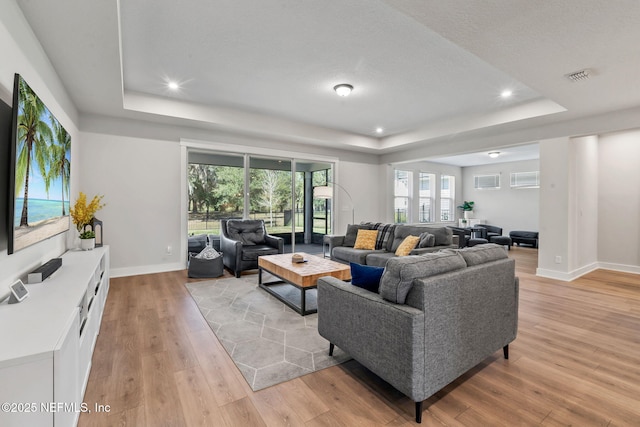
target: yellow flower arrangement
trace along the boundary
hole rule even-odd
[[[90,223],[96,212],[106,205],[100,203],[104,196],[94,196],[90,203],[87,206],[86,199],[86,195],[82,192],[80,192],[75,204],[73,208],[70,208],[70,212],[73,222],[79,232],[83,231],[84,227]]]

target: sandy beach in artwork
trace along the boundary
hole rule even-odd
[[[13,250],[16,251],[28,246],[39,241],[53,236],[66,231],[70,228],[70,215],[61,217],[53,218],[34,223],[28,227],[14,227],[14,246]]]

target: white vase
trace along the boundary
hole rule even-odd
[[[473,218],[473,210],[469,210],[471,211],[464,211],[464,218],[468,220],[469,219]]]
[[[90,238],[92,239],[80,239],[80,241],[81,249],[86,251],[87,250],[93,250],[95,247],[95,238]]]

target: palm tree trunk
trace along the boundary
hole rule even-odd
[[[27,154],[26,166],[25,181],[23,204],[20,223],[20,226],[28,226],[28,197],[29,181],[30,165],[31,143],[28,143]]]
[[[64,197],[64,190],[65,184],[64,186],[64,181],[63,179],[61,191],[62,195],[62,216],[65,216],[66,214],[65,210]]]

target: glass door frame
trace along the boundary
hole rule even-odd
[[[181,185],[182,191],[180,216],[181,226],[181,264],[186,265],[187,261],[188,209],[188,156],[189,150],[230,155],[244,156],[245,181],[244,186],[244,202],[243,217],[248,219],[250,210],[249,189],[249,176],[250,172],[249,163],[250,156],[286,159],[291,162],[292,178],[291,182],[292,196],[292,206],[295,202],[295,175],[297,171],[297,163],[327,163],[330,167],[329,175],[331,183],[339,165],[339,159],[335,157],[275,149],[224,143],[186,139],[180,139]],[[292,251],[295,251],[295,237],[296,215],[293,215],[291,227]],[[331,231],[335,226],[335,219],[332,213],[330,223]],[[332,212],[335,204],[332,199]]]

